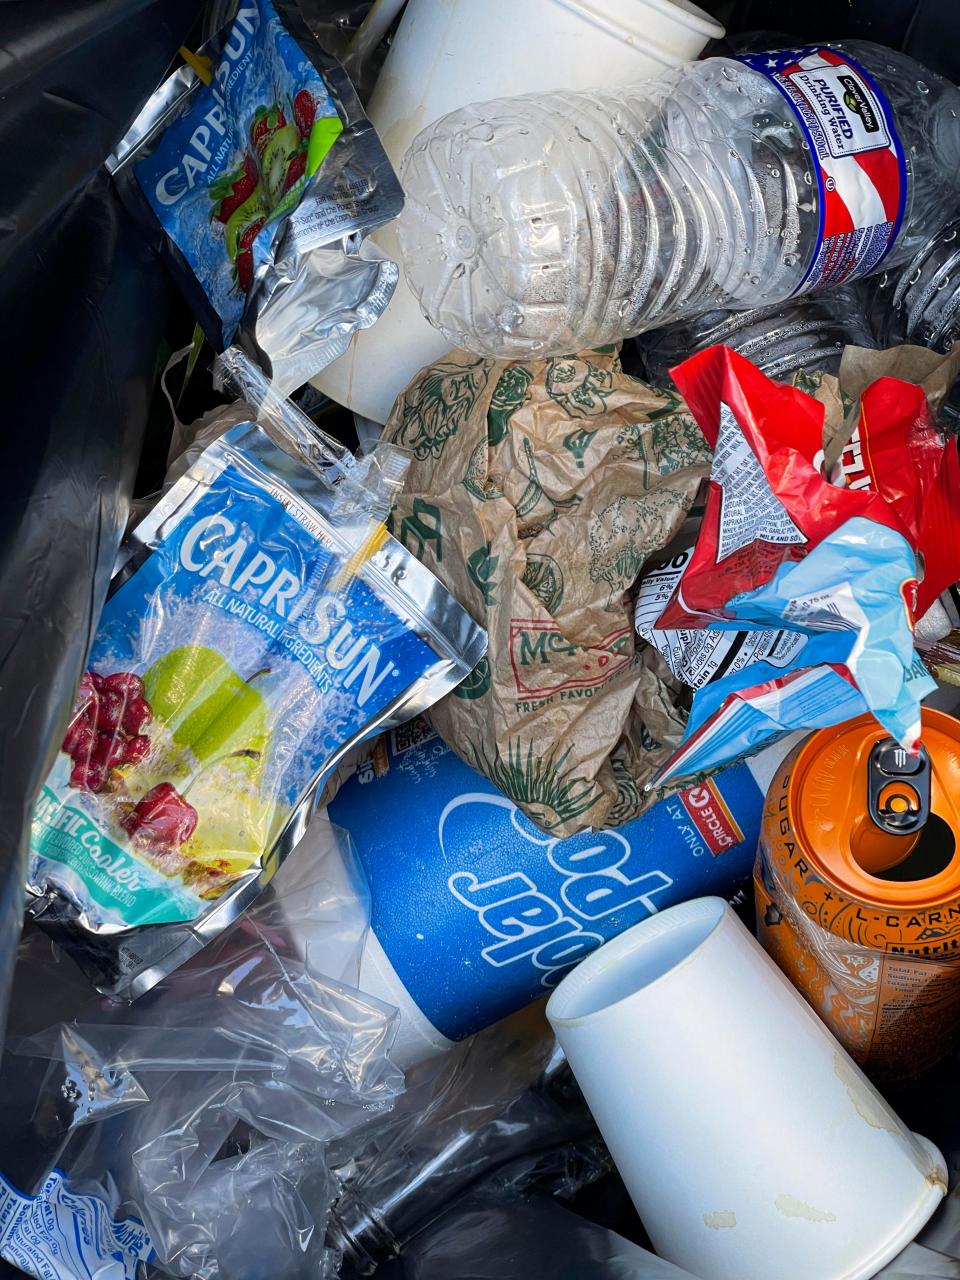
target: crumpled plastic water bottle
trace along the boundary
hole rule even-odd
[[[641,334],[636,341],[646,380],[656,386],[671,386],[670,368],[711,345],[722,344],[733,348],[773,379],[787,379],[796,372],[838,374],[845,345],[875,348],[878,344],[868,318],[861,285],[843,285],[821,295],[803,295],[769,307],[746,311],[709,311],[690,320]]]
[[[443,117],[418,135],[404,159],[401,176],[408,200],[397,229],[407,278],[429,320],[455,345],[495,357],[553,356],[607,343],[711,310],[770,306],[798,294],[853,280],[909,260],[942,223],[941,209],[960,206],[960,90],[904,54],[862,41],[698,61],[627,89],[533,95],[468,106]]]

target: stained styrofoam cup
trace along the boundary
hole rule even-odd
[[[709,39],[723,37],[724,28],[691,0],[482,0],[409,0],[370,100],[368,112],[395,169],[415,135],[439,117],[470,103],[527,93],[623,86],[697,58]],[[389,305],[375,326],[358,332],[346,353],[313,378],[314,385],[338,402],[377,422],[385,422],[395,398],[422,367],[445,353],[450,345],[424,317],[414,296],[401,278]],[[378,229],[371,238],[381,253],[399,262],[394,223]]]
[[[914,1238],[946,1192],[947,1174],[942,1155],[928,1140],[911,1134],[721,898],[700,898],[657,914],[601,946],[566,977],[552,994],[546,1012],[657,1252],[676,1264],[710,1280],[868,1280]]]

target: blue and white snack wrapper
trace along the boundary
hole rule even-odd
[[[695,635],[699,650],[695,669],[676,633],[650,627],[651,589],[638,595],[638,621],[642,636],[659,648],[681,678],[699,681],[684,739],[656,781],[660,784],[715,769],[797,730],[815,730],[871,711],[891,736],[909,750],[915,750],[920,734],[920,701],[937,687],[915,650],[908,593],[916,575],[916,555],[902,534],[865,518],[855,516],[828,535],[799,562],[785,562],[765,586],[732,598],[725,607],[729,620],[716,619]]]

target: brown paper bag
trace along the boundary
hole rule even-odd
[[[395,404],[383,436],[410,450],[414,459],[405,490],[393,515],[392,532],[430,568],[489,631],[489,655],[459,688],[435,707],[430,717],[441,736],[545,830],[557,835],[629,821],[657,796],[642,791],[682,734],[681,688],[653,650],[635,641],[631,590],[648,558],[665,547],[681,524],[709,467],[709,451],[698,427],[675,392],[657,391],[622,373],[616,349],[608,348],[568,358],[514,363],[489,361],[457,350],[420,373]]]

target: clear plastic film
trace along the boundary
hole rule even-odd
[[[354,1122],[340,1124],[336,1105],[344,1081],[350,1086],[350,1103],[376,1110],[382,1098],[391,1099],[402,1087],[402,1074],[387,1058],[396,1030],[395,1010],[354,989],[368,928],[369,897],[346,834],[319,817],[312,822],[302,858],[289,860],[276,874],[268,892],[196,958],[132,1005],[95,1000],[70,1023],[21,1037],[12,1044],[15,1054],[54,1060],[93,1059],[107,1072],[220,1072],[237,1068],[267,1074],[276,1085],[287,1085],[323,1104],[320,1133],[305,1128],[313,1137],[327,1139]]]
[[[439,1076],[412,1078],[400,1110],[375,1131],[367,1148],[349,1150],[337,1172],[346,1184],[331,1221],[331,1239],[360,1273],[370,1274],[462,1193],[496,1175],[503,1195],[517,1195],[523,1187],[546,1183],[567,1195],[609,1170],[609,1160],[596,1132],[596,1128],[563,1057],[550,1038],[532,1032],[527,1014],[478,1034],[448,1057]]]
[[[368,515],[372,528],[384,522],[401,490],[410,462],[409,451],[379,439],[357,457],[303,413],[239,347],[228,347],[213,363],[213,381],[216,389],[239,397],[232,403],[215,407],[191,424],[181,421],[167,383],[168,373],[192,353],[192,345],[173,353],[159,382],[170,409],[174,429],[168,455],[168,468],[161,491],[136,503],[136,519],[143,518],[162,495],[189,470],[207,448],[232,427],[254,418],[277,446],[305,461],[338,495],[337,510],[341,517],[362,510]]]
[[[366,454],[358,459],[341,443],[320,428],[296,407],[239,347],[229,347],[215,362],[214,381],[218,389],[230,389],[251,407],[258,422],[279,446],[297,455],[328,482],[338,496],[331,516],[339,523],[361,514],[374,526],[385,521],[402,489],[411,458],[409,451],[395,444],[380,441]]]
[[[323,1243],[326,1217],[337,1188],[330,1170],[331,1142],[362,1142],[358,1132],[383,1115],[403,1088],[403,1075],[388,1058],[397,1023],[396,1011],[346,985],[358,965],[368,922],[364,894],[355,892],[354,868],[341,857],[289,865],[279,873],[268,894],[204,953],[130,1007],[91,1000],[76,1020],[15,1040],[2,1076],[5,1177],[22,1192],[42,1195],[56,1164],[73,1196],[98,1198],[112,1213],[141,1219],[165,1275],[259,1280],[267,1273],[295,1277],[324,1275],[331,1262]],[[330,946],[314,953],[322,959],[341,954],[341,978],[323,975],[301,951],[297,930],[330,939]],[[33,984],[50,979],[49,962],[34,954],[20,978]],[[61,1113],[60,1132],[41,1134],[35,1118],[52,1109]],[[61,1116],[67,1094],[76,1099],[71,1120]],[[33,1099],[23,1089],[23,1066],[33,1079]],[[49,1142],[43,1162],[35,1148],[38,1138]],[[20,1078],[21,1092],[10,1094],[9,1080]]]
[[[110,1066],[75,1026],[64,1023],[50,1029],[46,1036],[46,1062],[9,1053],[3,1058],[0,1126],[4,1141],[0,1145],[0,1175],[22,1191],[33,1192],[62,1162],[66,1146],[85,1125],[96,1125],[131,1108],[140,1107],[150,1100],[144,1087],[125,1066]]]
[[[251,1138],[245,1150],[224,1160],[216,1158],[238,1119],[244,1119],[244,1106],[236,1107],[237,1095],[227,1089],[205,1101],[201,1120],[162,1134],[132,1156],[137,1178],[142,1186],[151,1188],[146,1223],[167,1274],[203,1280],[227,1276],[240,1280],[254,1280],[270,1273],[306,1279],[325,1273],[323,1230],[334,1188],[315,1144]]]
[[[313,1120],[308,1111],[291,1125],[322,1141],[338,1135],[343,1128],[336,1105],[344,1081],[352,1092],[350,1107],[356,1103],[376,1109],[379,1101],[397,1091],[403,1076],[385,1058],[395,1031],[388,1007],[330,979],[312,976],[308,968],[261,951],[238,962],[232,957],[212,972],[187,973],[203,987],[219,977],[220,987],[208,992],[191,990],[192,981],[178,982],[146,1011],[131,1009],[119,1015],[132,1021],[62,1026],[18,1042],[15,1053],[64,1061],[69,1079],[77,1080],[85,1103],[76,1118],[82,1124],[106,1109],[113,1111],[150,1100],[138,1087],[136,1076],[143,1072],[232,1072],[237,1069],[266,1075],[271,1087],[288,1087],[323,1106]],[[230,992],[231,1007],[226,1022],[222,1019],[223,991]]]

